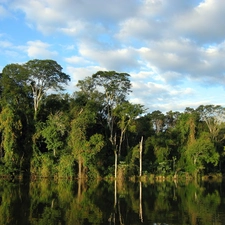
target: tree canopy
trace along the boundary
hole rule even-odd
[[[77,82],[77,90],[72,93],[66,93],[66,85],[70,80],[70,76],[63,72],[61,67],[55,60],[41,60],[35,59],[23,64],[10,64],[5,66],[0,76],[0,175],[11,174],[34,176],[72,176],[81,178],[101,176],[113,176],[117,179],[120,173],[124,173],[128,176],[139,176],[139,153],[140,143],[142,139],[142,162],[144,174],[167,175],[176,175],[184,172],[194,176],[200,173],[225,172],[225,107],[218,105],[201,105],[195,109],[187,107],[184,112],[177,112],[169,111],[165,113],[158,110],[148,113],[143,105],[132,103],[129,98],[132,88],[129,74],[112,71],[100,71]]]

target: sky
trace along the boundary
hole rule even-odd
[[[13,63],[24,63],[32,59],[52,59],[62,66],[64,72],[70,75],[71,81],[66,88],[66,92],[71,93],[77,91],[76,82],[101,70],[108,71],[112,70],[123,73],[129,73],[132,86],[132,92],[127,99],[131,102],[144,105],[148,112],[159,110],[164,113],[170,111],[184,111],[186,107],[196,108],[201,105],[211,104],[224,106],[225,88],[225,0],[95,0],[0,0],[0,73],[6,65]]]

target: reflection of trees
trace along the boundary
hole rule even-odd
[[[165,182],[161,183],[155,183],[150,185],[144,186],[143,191],[143,201],[144,215],[145,221],[152,221],[155,223],[162,223],[170,224],[174,217],[175,218],[179,218],[177,205],[178,203],[174,193],[174,184]]]
[[[61,215],[62,211],[60,209],[58,201],[56,188],[57,186],[55,182],[51,182],[47,180],[44,179],[44,180],[32,182],[30,184],[30,193],[29,191],[31,201],[30,210],[30,222],[32,222],[32,224],[38,224],[42,225],[47,224],[56,224],[58,220],[59,222],[61,219]]]
[[[169,211],[171,207],[170,208],[171,200],[170,202],[171,194],[171,186],[165,183],[163,183],[157,186],[157,195],[155,200],[154,207],[155,211],[160,212],[164,212]]]
[[[182,185],[170,183],[158,183],[148,184],[139,182],[135,183],[122,182],[118,180],[114,183],[101,182],[91,183],[77,183],[73,181],[60,180],[54,181],[43,180],[32,182],[29,185],[15,184],[5,181],[0,183],[0,224],[30,224],[34,225],[59,224],[66,224],[70,225],[77,224],[109,224],[113,225],[118,224],[152,224],[150,223],[163,224],[175,224],[177,220],[182,225],[193,225],[222,224],[215,221],[216,219],[222,221],[222,216],[217,214],[218,207],[225,207],[220,195],[222,194],[222,185],[219,190],[216,185],[205,188],[193,183]]]
[[[162,224],[164,223],[171,224],[175,221],[179,221],[179,224],[200,225],[212,224],[218,207],[221,201],[219,193],[214,187],[209,193],[202,187],[193,183],[180,186],[179,183],[175,184],[165,182],[156,184],[136,183],[130,183],[118,181],[114,183],[110,183],[102,182],[89,184],[85,183],[77,183],[61,181],[57,184],[53,182],[43,182],[35,184],[31,184],[30,192],[31,198],[31,205],[32,217],[29,219],[35,224],[53,224],[59,222],[71,225],[76,224],[109,224],[113,225],[118,224],[148,224],[149,222]]]
[[[84,186],[78,183],[78,188],[77,197],[73,197],[69,207],[66,211],[65,213],[66,217],[66,224],[70,225],[77,224],[96,224],[100,224],[102,220],[102,211],[98,208],[94,202],[95,195],[96,189],[96,185],[93,184],[88,187],[85,188],[87,189],[82,189],[81,186],[83,187]],[[81,178],[78,182],[82,182]]]
[[[143,198],[142,187],[142,182],[132,183],[124,181],[118,180],[114,184],[114,202],[112,202],[113,208],[111,208],[111,212],[110,212],[108,221],[110,225],[120,224],[118,225],[133,224],[144,224],[144,212],[145,207],[143,207],[143,202],[145,202],[145,199],[141,199]],[[116,193],[116,198],[115,196]]]
[[[113,207],[111,210],[108,221],[110,225],[120,224],[121,225],[127,224],[127,219],[129,216],[129,211],[130,207],[127,204],[126,197],[128,192],[127,191],[127,187],[128,186],[124,185],[124,180],[114,180],[114,200]]]
[[[27,208],[29,208],[29,198],[27,194],[27,191],[28,185],[18,184],[20,185],[14,185],[16,184],[9,182],[11,181],[0,180],[0,224],[8,225],[9,224],[28,224]]]
[[[157,184],[159,185],[153,184],[152,185],[139,182],[135,183],[131,183],[123,182],[121,185],[119,180],[117,186],[117,199],[116,206],[114,203],[114,208],[111,213],[109,219],[110,224],[114,225],[115,224],[149,224],[149,221],[158,222],[164,223],[169,221],[167,220],[177,214],[177,208],[171,206],[171,201],[174,196],[170,194],[174,192],[172,192],[172,186],[165,183]]]
[[[188,212],[182,216],[192,225],[201,224],[207,225],[208,224],[212,224],[214,220],[214,217],[216,214],[217,209],[221,201],[220,196],[217,190],[215,190],[211,193],[207,193],[204,188],[199,186],[199,185],[192,183],[190,183],[185,186],[181,188],[178,188],[178,192],[181,200],[181,204],[180,205],[182,212]]]
[[[142,190],[142,215],[144,219],[143,222],[148,221],[152,221],[156,223],[166,223],[170,224],[173,221],[178,221],[182,224],[196,225],[197,224],[212,224],[214,218],[216,214],[217,209],[220,203],[220,196],[217,190],[215,190],[210,193],[206,193],[204,188],[192,183],[182,186],[182,187],[178,185],[176,188],[175,184],[163,182],[165,183],[143,185]],[[129,193],[125,198],[128,207],[130,207],[128,210],[130,213],[138,215],[138,207],[140,203],[138,200],[138,189],[136,185],[134,186],[129,185],[127,190]],[[136,225],[137,224],[143,221],[142,220],[136,221]],[[140,216],[140,210],[139,213]]]
[[[77,225],[81,224],[81,225],[86,223],[88,222],[91,224],[100,224],[100,223],[102,220],[102,212],[96,206],[96,205],[91,202],[89,202],[83,201],[78,203],[77,200],[78,199],[73,199],[70,206],[69,210],[67,210],[66,215],[66,224],[70,225],[77,224]]]
[[[87,223],[94,224],[99,224],[102,219],[102,212],[93,202],[93,198],[96,188],[95,184],[89,187],[83,183],[75,183],[71,181],[61,180],[57,183],[52,181],[44,180],[38,182],[32,182],[30,190],[31,204],[31,210],[30,221],[34,224],[46,225],[47,224],[83,224]]]

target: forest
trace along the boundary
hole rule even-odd
[[[158,111],[148,112],[144,105],[130,103],[128,97],[132,90],[130,75],[126,73],[119,73],[115,71],[99,71],[82,80],[78,81],[76,89],[72,94],[66,93],[66,86],[70,80],[70,76],[63,72],[63,68],[55,60],[43,60],[35,59],[22,64],[9,64],[4,67],[0,76],[0,177],[16,176],[33,178],[37,177],[70,178],[86,178],[90,179],[103,178],[126,178],[142,176],[187,176],[194,177],[198,175],[215,174],[223,174],[225,161],[225,108],[219,105],[201,105],[195,109],[188,107],[183,112],[171,111],[164,113]]]

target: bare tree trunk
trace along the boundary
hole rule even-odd
[[[114,184],[114,208],[116,208],[117,202],[117,182],[115,179]]]
[[[121,151],[123,139],[124,132],[122,131],[121,131],[119,144],[118,155],[118,159],[120,160]]]
[[[117,136],[116,133],[114,137],[112,140],[113,140],[112,144],[113,144],[114,151],[115,163],[115,169],[114,174],[115,180],[117,178],[117,174],[118,160],[118,147],[116,143],[117,143],[117,138],[116,140]]]
[[[78,162],[78,178],[81,179],[82,177],[82,161],[81,157],[79,157]]]
[[[143,223],[143,216],[142,201],[142,183],[140,180],[139,185],[139,217],[142,223]]]
[[[113,224],[115,225],[116,223],[116,214],[117,200],[117,181],[115,178],[114,183],[114,205],[113,210],[114,210],[110,215],[109,219],[108,220],[110,225]]]
[[[115,169],[114,174],[116,180],[117,178],[117,169],[118,159],[117,150],[114,150],[115,160]]]
[[[118,198],[118,209],[119,219],[119,223],[120,225],[124,225],[124,222],[122,221],[124,221],[123,217],[121,213],[120,201]]]
[[[53,210],[54,207],[54,203],[55,199],[53,199],[51,203],[51,207]]]
[[[77,197],[79,203],[81,201],[82,187],[82,180],[80,179],[78,179],[78,188]]]
[[[143,136],[141,137],[140,148],[140,157],[139,161],[140,159],[139,164],[140,162],[139,175],[141,178],[142,174],[142,157],[143,143]]]

